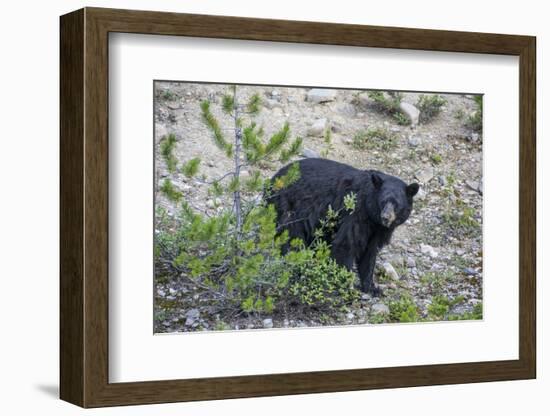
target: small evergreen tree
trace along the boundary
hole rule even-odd
[[[229,93],[223,95],[222,104],[223,112],[231,118],[234,132],[232,140],[228,140],[223,132],[218,120],[211,111],[211,103],[206,100],[201,102],[202,120],[211,131],[215,144],[229,157],[233,159],[233,170],[227,173],[220,179],[213,182],[214,192],[220,193],[220,180],[230,177],[231,179],[228,189],[233,195],[233,206],[236,219],[236,235],[239,240],[242,229],[243,217],[241,171],[243,167],[253,168],[263,162],[278,160],[283,163],[287,162],[293,157],[299,154],[302,143],[302,138],[298,137],[290,141],[290,126],[287,122],[265,142],[263,141],[264,131],[263,127],[257,125],[253,118],[261,111],[261,99],[259,94],[252,95],[245,104],[239,102],[237,86],[233,85]],[[264,184],[259,179],[259,173],[254,173],[251,180],[246,183],[245,187],[250,191],[258,191]],[[245,117],[250,120],[245,122]]]

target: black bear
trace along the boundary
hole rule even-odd
[[[290,239],[301,238],[307,246],[313,242],[315,230],[319,227],[320,220],[324,219],[330,206],[334,211],[339,212],[338,221],[330,234],[324,237],[331,246],[331,253],[336,262],[350,270],[357,265],[362,290],[378,296],[381,292],[374,282],[373,276],[377,254],[384,245],[388,244],[395,228],[407,220],[412,210],[413,198],[420,188],[417,183],[407,184],[397,177],[373,170],[360,170],[345,164],[326,159],[316,158],[299,160],[300,179],[277,191],[273,191],[267,198],[268,203],[274,204],[277,214],[278,231],[288,230]],[[345,209],[344,196],[355,193],[356,202],[354,211]],[[273,176],[272,183],[278,178],[286,174],[290,165],[286,165]],[[288,250],[288,246],[283,249]]]

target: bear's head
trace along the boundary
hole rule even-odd
[[[377,196],[376,201],[377,207],[378,220],[380,224],[387,228],[394,228],[403,223],[408,219],[412,210],[413,202],[413,198],[417,193],[420,186],[416,183],[412,183],[408,185],[399,178],[378,172],[372,172],[371,179]]]

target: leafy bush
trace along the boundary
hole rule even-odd
[[[430,95],[423,95],[421,94],[418,99],[416,106],[420,112],[419,122],[424,123],[429,121],[440,113],[442,108],[446,103],[447,101],[438,94]]]
[[[447,271],[443,272],[439,272],[429,271],[420,277],[420,282],[425,286],[432,292],[436,292],[440,291],[445,288],[448,284],[454,277],[452,273]]]
[[[475,111],[470,114],[467,119],[466,125],[474,131],[479,133],[482,132],[482,127],[483,105],[483,95],[475,95],[473,97],[476,107]]]
[[[181,167],[182,172],[186,177],[190,178],[196,175],[197,174],[201,159],[197,157],[192,159],[191,159]]]
[[[442,163],[443,160],[441,155],[437,153],[432,155],[431,154],[430,158],[433,163],[437,165],[438,164]]]
[[[391,150],[397,146],[397,143],[395,135],[385,128],[377,127],[371,127],[366,130],[361,130],[354,135],[352,142],[353,147],[359,150],[366,150],[379,149],[385,151]]]
[[[359,292],[354,288],[355,274],[338,265],[330,255],[330,248],[324,241],[317,241],[312,248],[301,247],[299,251],[291,251],[285,257],[285,261],[290,267],[291,277],[288,292],[292,297],[286,300],[291,302],[296,301],[303,305],[312,306],[319,309],[324,307],[335,308],[351,303],[359,299]]]
[[[448,312],[450,307],[450,303],[448,298],[440,295],[437,295],[432,298],[432,303],[428,307],[428,316],[433,320],[439,320],[444,319]]]
[[[466,312],[462,314],[452,314],[448,316],[448,320],[479,320],[483,319],[483,307],[482,303],[479,303],[474,306],[472,311],[470,312]]]
[[[376,103],[377,106],[382,110],[387,112],[392,113],[399,111],[399,107],[403,97],[403,94],[399,92],[370,91],[369,91],[368,90],[367,96]]]
[[[165,161],[169,172],[173,174],[176,170],[177,160],[173,153],[176,143],[176,137],[173,133],[163,137],[160,142],[160,152]]]
[[[393,118],[396,120],[399,125],[409,125],[411,121],[410,120],[409,118],[402,113],[401,112],[397,112],[393,114]]]
[[[399,92],[390,91],[386,92],[382,91],[368,91],[367,95],[376,105],[380,110],[389,114],[396,119],[397,123],[402,125],[406,125],[410,124],[410,120],[404,115],[400,111],[400,105],[403,98],[403,93]]]
[[[471,235],[479,230],[481,226],[476,217],[476,211],[473,207],[467,206],[462,200],[458,199],[453,204],[449,202],[442,216],[443,223],[448,227],[449,231],[455,235],[459,235],[461,233],[467,235]]]
[[[175,93],[167,89],[165,90],[157,90],[157,97],[163,100],[168,101],[172,101],[178,98],[178,95]]]
[[[418,308],[411,296],[408,294],[402,294],[399,299],[389,302],[390,316],[390,320],[396,322],[416,322],[420,320],[420,317],[418,312]]]
[[[435,295],[432,299],[432,303],[428,307],[428,320],[442,320],[449,319],[449,312],[451,308],[460,303],[464,301],[464,297],[460,295],[452,299],[442,295]]]
[[[197,213],[183,203],[176,232],[163,228],[157,236],[157,267],[183,277],[187,282],[212,300],[216,307],[236,312],[241,311],[260,314],[293,308],[314,308],[319,311],[337,309],[358,299],[359,293],[354,287],[355,274],[336,264],[330,255],[330,247],[319,239],[306,248],[301,240],[291,241],[291,248],[286,255],[281,254],[282,246],[288,243],[288,233],[278,234],[276,228],[276,212],[272,205],[258,205],[245,212],[245,219],[239,240],[234,232],[235,222],[234,214],[229,211],[217,216],[207,217]]]
[[[174,202],[178,202],[182,197],[183,196],[181,192],[176,189],[171,181],[167,178],[165,178],[160,188],[160,191],[170,200]]]
[[[324,137],[324,147],[320,154],[322,158],[327,158],[329,154],[333,149],[332,140],[332,133],[330,127],[325,128]]]

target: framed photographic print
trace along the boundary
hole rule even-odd
[[[535,37],[90,8],[86,8],[61,17],[61,399],[86,407],[91,407],[522,379],[536,376],[535,289]]]

